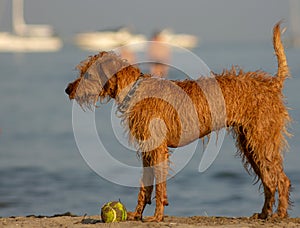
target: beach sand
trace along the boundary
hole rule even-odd
[[[200,227],[229,227],[233,228],[242,227],[280,227],[300,227],[300,218],[276,219],[266,220],[250,219],[246,217],[237,218],[219,217],[211,217],[199,216],[185,217],[165,216],[164,222],[156,223],[152,223],[137,221],[130,221],[106,224],[101,222],[99,215],[93,216],[77,216],[67,212],[68,213],[51,216],[38,216],[32,215],[24,217],[18,217],[0,218],[0,227],[14,227],[35,228],[46,227],[44,228],[53,227],[112,227],[110,228],[133,227],[143,228],[146,227],[185,227],[189,228]]]

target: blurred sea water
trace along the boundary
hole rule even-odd
[[[67,83],[76,78],[77,74],[75,67],[78,63],[92,53],[83,51],[71,46],[65,46],[62,50],[56,53],[22,54],[0,53],[0,191],[0,217],[35,214],[51,215],[68,211],[79,215],[88,214],[98,214],[102,204],[108,201],[120,199],[126,206],[128,210],[134,210],[137,198],[138,188],[120,186],[104,179],[95,173],[87,164],[77,148],[72,129],[72,104],[64,92]],[[202,215],[217,216],[249,216],[261,210],[263,199],[262,189],[259,191],[259,184],[253,186],[253,178],[246,173],[240,160],[235,155],[236,149],[231,136],[227,135],[217,158],[210,168],[202,173],[197,172],[203,149],[202,143],[200,140],[195,153],[189,163],[178,173],[168,181],[168,194],[170,206],[166,208],[166,214],[182,216]],[[197,55],[215,72],[219,72],[236,64],[246,70],[262,69],[272,74],[276,72],[277,66],[271,43],[239,44],[205,44],[192,51]],[[292,200],[295,204],[290,213],[291,217],[300,217],[300,158],[299,154],[300,142],[300,102],[299,98],[300,78],[300,49],[287,48],[287,55],[292,77],[286,81],[284,91],[293,121],[289,130],[294,136],[288,140],[290,144],[290,150],[285,156],[285,169],[293,184]],[[112,101],[96,110],[96,122],[99,136],[115,158],[127,164],[139,165],[139,160],[134,152],[126,150],[117,140],[111,125]],[[178,61],[197,73],[197,68],[178,53],[173,55],[173,61]],[[175,79],[183,77],[178,69],[170,69],[170,77]],[[155,203],[146,208],[145,215],[152,215]],[[111,176],[121,175],[122,170],[112,168]]]

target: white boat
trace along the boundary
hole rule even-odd
[[[54,31],[52,27],[48,25],[28,24],[25,23],[24,14],[24,5],[23,0],[12,0],[12,15],[13,33],[7,32],[0,32],[0,52],[51,52],[58,51],[62,46],[62,41],[58,37],[54,35]]]
[[[173,33],[171,29],[163,29],[159,34],[165,42],[176,45],[181,47],[190,49],[195,48],[198,44],[198,37],[188,34],[177,34]]]
[[[140,34],[135,34],[131,33],[129,29],[126,27],[121,27],[121,28],[114,30],[107,30],[92,32],[83,33],[79,33],[75,36],[74,40],[75,44],[81,48],[82,49],[91,51],[100,50],[109,50],[120,46],[127,45],[137,44],[137,48],[138,47],[138,43],[145,42],[146,40],[145,36]]]
[[[290,20],[291,32],[290,36],[287,41],[288,45],[299,48],[300,46],[300,25],[299,27],[300,19],[300,1],[298,0],[289,0],[290,14]]]

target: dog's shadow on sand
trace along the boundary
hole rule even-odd
[[[83,218],[80,223],[83,224],[92,224],[103,223],[101,220],[89,218]]]

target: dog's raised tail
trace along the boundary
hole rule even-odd
[[[289,70],[285,53],[283,45],[281,39],[281,31],[280,27],[281,21],[274,26],[273,31],[273,44],[274,48],[278,63],[277,79],[280,87],[281,89],[283,86],[284,81],[288,76],[289,78]]]

